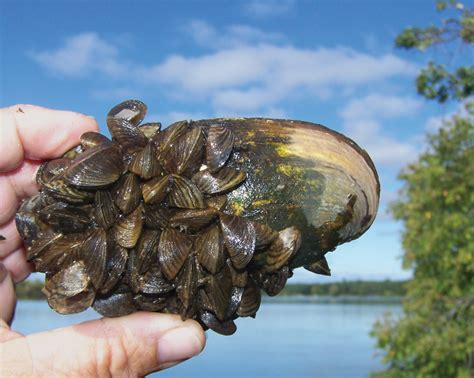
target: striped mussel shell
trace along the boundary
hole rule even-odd
[[[114,107],[106,116],[111,138],[92,132],[83,134],[79,145],[59,158],[45,162],[38,171],[39,194],[24,201],[17,212],[17,227],[27,247],[27,259],[40,271],[46,273],[44,292],[51,307],[61,314],[75,313],[91,307],[104,316],[121,316],[140,310],[179,314],[184,319],[195,319],[203,326],[226,336],[236,331],[234,320],[239,317],[255,317],[261,302],[262,291],[272,296],[280,292],[295,269],[301,267],[318,274],[331,274],[324,255],[340,244],[357,238],[369,228],[376,216],[380,189],[376,170],[369,156],[352,140],[323,126],[299,121],[258,118],[227,118],[177,122],[162,130],[160,123],[142,123],[147,111],[146,104],[136,100],[128,100]]]

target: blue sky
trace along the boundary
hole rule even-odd
[[[439,17],[434,8],[434,1],[266,1],[260,0],[234,1],[48,1],[0,0],[0,69],[0,106],[27,103],[82,112],[96,117],[103,131],[105,115],[112,106],[128,97],[140,99],[149,105],[149,119],[167,124],[179,119],[195,119],[222,116],[262,116],[299,119],[323,124],[346,134],[366,149],[373,158],[381,177],[382,195],[379,216],[370,230],[357,241],[342,246],[327,256],[334,275],[328,279],[302,271],[295,274],[294,281],[325,282],[344,279],[399,279],[409,277],[410,273],[401,269],[401,225],[394,222],[386,211],[386,204],[395,198],[400,184],[396,179],[397,172],[425,148],[425,133],[437,129],[443,115],[454,111],[454,105],[441,106],[427,102],[416,95],[414,81],[417,72],[428,59],[425,55],[394,49],[394,38],[406,26],[435,22]],[[434,57],[445,59],[443,51],[437,51]]]

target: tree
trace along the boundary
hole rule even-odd
[[[432,25],[424,28],[414,27],[407,28],[396,38],[395,43],[397,47],[407,49],[416,49],[423,51],[435,46],[440,45],[451,47],[452,44],[459,43],[468,46],[474,44],[474,9],[465,7],[461,2],[452,1],[437,1],[437,11],[454,13],[455,17],[449,17],[442,20],[440,26]],[[442,104],[450,99],[463,100],[474,94],[474,66],[470,65],[462,66],[450,71],[444,64],[430,62],[419,74],[416,81],[416,86],[419,94],[429,99],[435,99]],[[472,55],[467,58],[472,60]]]
[[[386,351],[385,362],[389,363],[388,370],[379,376],[408,377],[418,376],[435,377],[471,377],[474,372],[474,105],[468,109],[468,117],[456,117],[430,139],[430,149],[426,152],[400,176],[405,183],[402,198],[393,205],[394,216],[405,223],[403,235],[404,267],[414,269],[414,278],[408,284],[406,298],[403,305],[404,315],[399,319],[388,317],[375,325],[373,334],[378,338],[378,346]]]
[[[383,377],[474,377],[474,103],[465,103],[465,115],[456,115],[435,134],[429,137],[428,150],[398,176],[404,183],[400,198],[391,206],[394,217],[404,223],[402,239],[404,254],[403,261],[404,267],[413,269],[414,277],[408,284],[406,297],[403,304],[403,315],[397,319],[389,315],[374,325],[373,334],[378,339],[378,347],[385,350],[384,360],[388,365],[387,370],[373,375]],[[420,78],[430,73],[425,68],[417,79],[418,91],[425,97],[443,102],[449,99],[464,99],[466,93],[446,87],[459,72],[451,73],[435,85],[430,84],[420,90]],[[418,29],[419,33],[413,28],[404,31],[397,39],[397,43],[418,47],[432,44],[438,29]],[[472,22],[472,10],[468,10],[452,1],[451,5],[463,10],[457,24],[462,26],[464,14],[469,14]],[[472,89],[474,81],[472,77],[464,85]],[[413,36],[414,40],[410,42],[407,31]],[[472,33],[470,39],[466,43],[472,43]],[[459,39],[464,34],[458,33]]]

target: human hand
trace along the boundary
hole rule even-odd
[[[34,376],[66,375],[70,376],[113,375],[140,376],[172,366],[199,353],[205,345],[205,337],[201,326],[192,320],[183,321],[175,315],[141,312],[119,318],[105,318],[51,331],[25,336],[11,330],[9,326],[12,320],[16,302],[14,284],[24,280],[33,268],[26,261],[23,245],[15,225],[14,215],[21,200],[36,193],[38,189],[35,180],[36,172],[42,160],[58,157],[78,143],[80,135],[87,131],[98,131],[98,125],[93,118],[71,112],[57,111],[29,105],[17,105],[0,110],[0,235],[6,236],[6,240],[0,240],[0,376]]]

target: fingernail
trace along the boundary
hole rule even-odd
[[[191,327],[180,327],[167,331],[158,341],[158,359],[160,366],[169,363],[177,363],[181,361],[192,357],[200,353],[204,346],[195,329]]]
[[[5,266],[0,262],[0,283],[2,283],[4,281],[8,274],[8,272]]]

